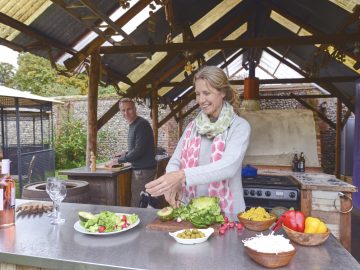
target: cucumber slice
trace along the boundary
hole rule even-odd
[[[81,211],[79,211],[78,214],[80,220],[84,222],[86,222],[91,219],[95,218],[96,216],[89,212]]]
[[[173,208],[169,206],[170,207],[166,207],[158,211],[157,214],[160,219],[160,220],[165,221],[172,220],[173,218]]]

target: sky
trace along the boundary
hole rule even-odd
[[[17,68],[17,62],[18,52],[15,51],[7,47],[0,45],[0,62],[3,62],[11,64],[15,67]]]

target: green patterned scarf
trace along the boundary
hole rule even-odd
[[[209,118],[206,114],[201,111],[195,119],[196,128],[198,133],[201,135],[205,135],[210,139],[218,135],[223,133],[230,125],[233,119],[235,114],[233,110],[233,108],[229,103],[225,101],[222,108],[220,115],[216,122],[211,122]]]

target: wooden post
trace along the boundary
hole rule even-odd
[[[338,98],[337,97],[337,102],[336,121],[336,140],[335,159],[335,171],[334,173],[337,178],[340,179],[340,175],[341,157],[341,134],[342,118],[341,120],[342,112],[342,103],[340,99]]]
[[[340,237],[340,241],[344,248],[351,252],[351,212],[349,213],[341,213],[340,216],[340,231],[339,233]],[[340,207],[341,211],[345,212],[349,210],[352,206],[352,201],[349,199],[347,199],[352,197],[352,193],[350,192],[342,192],[349,198],[344,197],[340,197]]]
[[[179,110],[178,125],[178,140],[179,140],[182,134],[183,128],[183,119],[184,121],[183,116],[182,109]]]
[[[152,122],[153,126],[154,138],[155,147],[157,147],[158,143],[158,111],[157,92],[157,85],[155,85],[153,86],[152,95]]]
[[[100,56],[98,50],[91,54],[90,70],[89,79],[88,104],[87,133],[87,139],[86,160],[86,164],[88,168],[90,164],[90,152],[93,152],[96,157],[97,150],[96,152],[97,146],[97,107],[98,91],[98,87],[100,79],[100,67],[101,61]]]

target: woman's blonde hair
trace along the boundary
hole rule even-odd
[[[193,83],[195,84],[196,80],[201,79],[205,80],[214,88],[221,92],[225,93],[225,100],[230,103],[233,107],[235,113],[239,115],[240,113],[240,99],[238,93],[232,88],[226,75],[223,70],[215,66],[204,66],[198,70],[194,76]]]

